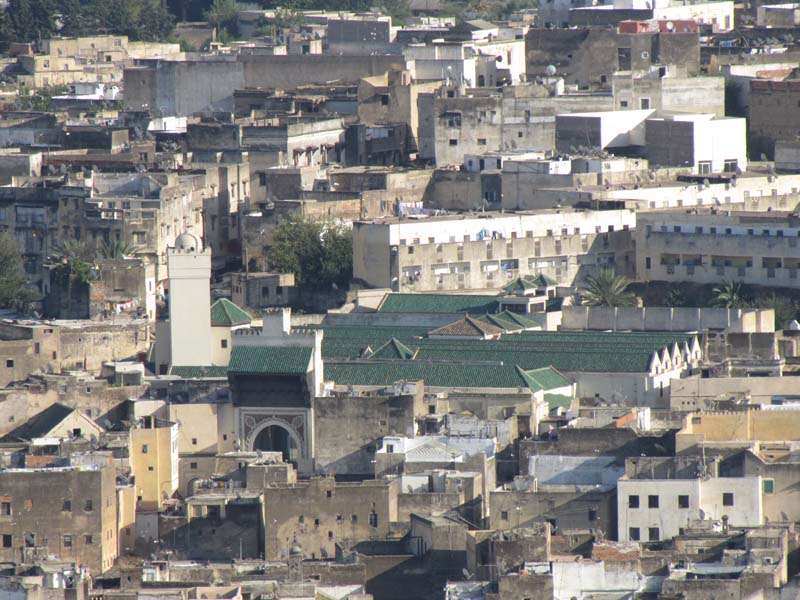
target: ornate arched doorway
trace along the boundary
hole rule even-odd
[[[302,459],[302,442],[300,436],[286,423],[273,418],[261,422],[251,435],[249,446],[251,451],[282,452],[283,461],[297,463]]]

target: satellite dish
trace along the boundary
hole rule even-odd
[[[471,580],[472,576],[472,575],[466,568],[462,568],[462,574],[467,581]]]
[[[666,24],[666,27],[668,31],[674,31],[675,27],[673,22],[672,21],[668,21]]]
[[[557,70],[555,66],[551,64],[546,67],[546,74],[551,77],[556,75]]]

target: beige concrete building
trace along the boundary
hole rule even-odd
[[[501,288],[520,276],[544,275],[562,285],[576,285],[585,276],[610,267],[622,273],[630,273],[633,265],[630,229],[634,227],[634,213],[625,209],[598,212],[564,209],[529,213],[485,213],[474,216],[465,215],[414,219],[391,218],[354,223],[354,278],[371,287],[390,288],[395,291],[421,291]]]
[[[41,468],[0,469],[0,556],[6,562],[29,563],[50,555],[87,566],[97,575],[113,567],[118,554],[117,503],[115,469],[108,458],[108,464]]]
[[[791,213],[775,211],[754,213],[691,209],[690,210],[638,213],[635,235],[637,251],[636,276],[639,281],[687,281],[705,284],[719,283],[725,280],[741,281],[747,284],[768,286],[799,287],[798,276],[800,269],[800,219]]]
[[[123,67],[132,59],[170,56],[175,57],[183,55],[177,43],[129,42],[127,36],[102,35],[73,38],[57,38],[41,41],[41,54],[33,55],[23,55],[18,58],[19,65],[26,74],[19,77],[22,84],[35,89],[84,82],[122,82]]]
[[[717,76],[688,77],[682,67],[675,65],[653,67],[646,71],[619,71],[613,74],[611,82],[616,110],[652,108],[663,111],[695,112],[710,113],[720,117],[725,115],[725,78]]]
[[[421,93],[432,93],[440,86],[442,82],[413,82],[409,71],[389,71],[385,74],[361,79],[358,86],[358,115],[361,122],[372,125],[405,122],[408,127],[409,139],[408,149],[410,153],[416,153],[418,146],[418,129],[419,125],[418,98]]]
[[[140,425],[130,430],[129,458],[131,470],[135,480],[138,510],[162,510],[168,500],[178,488],[179,480],[179,456],[178,423],[160,420],[148,415],[140,421]]]
[[[264,519],[265,557],[269,560],[285,558],[293,544],[300,544],[307,555],[314,559],[321,559],[335,556],[337,542],[364,540],[386,536],[390,530],[390,523],[397,520],[397,507],[398,481],[366,481],[358,483],[337,483],[331,476],[293,484],[272,485],[264,489]]]
[[[63,370],[82,370],[98,374],[106,361],[128,359],[148,350],[152,337],[145,319],[118,318],[116,322],[111,320],[103,322],[91,321],[0,321],[0,386],[5,386],[12,382],[24,380],[33,373],[57,373]]]
[[[741,411],[725,411],[705,412],[687,415],[682,429],[676,433],[676,453],[684,452],[698,445],[704,445],[708,447],[736,444],[747,446],[754,442],[778,442],[797,440],[800,432],[800,410],[794,405],[769,407],[756,405]]]

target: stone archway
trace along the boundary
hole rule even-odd
[[[268,451],[281,452],[285,461],[297,464],[304,456],[304,448],[302,438],[286,421],[272,418],[260,421],[257,426],[251,433],[248,439],[248,449],[252,451]]]

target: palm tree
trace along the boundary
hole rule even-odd
[[[93,250],[88,244],[75,240],[66,240],[56,247],[55,259],[57,264],[52,271],[52,277],[66,287],[67,305],[67,312],[72,313],[73,288],[74,284],[88,285],[92,278],[93,256]]]
[[[737,282],[729,280],[723,280],[722,284],[713,288],[714,299],[711,303],[715,306],[731,309],[740,308],[744,308],[748,303],[746,297],[744,284],[741,281]]]
[[[668,307],[685,307],[689,305],[686,295],[680,287],[674,286],[668,289],[664,295],[664,305]]]
[[[612,269],[603,269],[596,276],[590,275],[586,277],[586,282],[583,288],[583,293],[586,304],[592,306],[627,307],[637,305],[637,299],[635,294],[627,289],[631,282],[625,276],[617,276]]]
[[[107,241],[103,242],[98,249],[98,254],[99,258],[108,259],[121,259],[135,254],[136,250],[133,246],[123,241],[118,240],[113,242]]]

